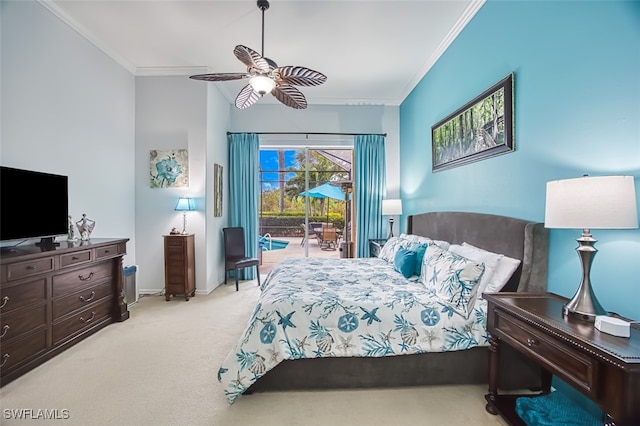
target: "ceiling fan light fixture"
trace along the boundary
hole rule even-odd
[[[250,78],[249,83],[254,90],[261,95],[263,95],[272,91],[276,84],[273,79],[263,75],[257,75]]]

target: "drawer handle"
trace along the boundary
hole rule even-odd
[[[30,265],[26,267],[27,270],[32,271],[37,269],[37,267],[33,265]]]
[[[75,260],[79,260],[80,259],[76,256],[73,256],[71,259],[75,261]]]
[[[528,347],[532,347],[538,344],[538,343],[535,339],[531,338],[527,338],[527,345]]]
[[[105,254],[109,254],[110,252],[110,250],[109,249],[105,249],[104,252]]]
[[[2,299],[2,305],[1,303],[0,308],[2,308],[6,305],[9,300],[9,297],[8,296],[4,296]]]
[[[2,362],[0,363],[0,367],[4,366],[4,365],[10,357],[10,355],[8,354],[4,354],[2,358]]]
[[[95,293],[96,292],[92,291],[90,296],[88,297],[90,298],[86,298],[82,295],[80,295],[79,299],[84,302],[90,302],[94,299]]]
[[[10,328],[10,326],[8,325],[4,325],[2,329],[2,335],[1,333],[0,338],[3,338],[6,334]]]
[[[91,315],[92,316],[86,319],[86,320],[82,317],[80,317],[80,321],[84,323],[88,323],[92,321],[93,320],[95,316],[95,312],[92,311]]]
[[[93,275],[94,275],[94,272],[92,272],[88,275],[90,276],[85,277],[81,275],[78,276],[81,281],[86,281],[91,280]]]

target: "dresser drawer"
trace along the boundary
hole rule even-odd
[[[116,244],[114,245],[110,245],[102,247],[96,248],[96,260],[103,259],[114,257],[120,254],[124,254],[125,253],[120,253],[119,247],[120,246]]]
[[[108,300],[76,313],[59,322],[53,324],[53,345],[59,344],[62,341],[75,335],[76,333],[89,328],[101,322],[105,319],[111,316],[112,305],[111,300]]]
[[[534,326],[496,309],[495,314],[495,332],[501,339],[506,340],[514,347],[528,356],[534,359],[548,371],[568,381],[585,392],[588,396],[596,397],[598,386],[598,362],[567,345]]]
[[[14,367],[46,350],[47,346],[47,339],[46,330],[41,330],[21,339],[17,340],[9,344],[3,345],[0,351],[0,367],[3,375]]]
[[[0,342],[3,346],[12,339],[17,337],[22,333],[24,333],[34,329],[40,326],[46,326],[47,317],[46,314],[46,303],[26,310],[19,311],[9,314],[3,314],[1,318],[0,327]]]
[[[104,262],[90,265],[86,268],[54,276],[53,279],[53,288],[52,292],[54,298],[76,290],[80,288],[92,285],[111,277],[112,273],[112,262]]]
[[[60,256],[60,267],[66,267],[75,265],[91,261],[91,250],[84,250],[86,251],[76,252],[72,253],[63,255]]]
[[[32,304],[41,303],[46,301],[46,278],[39,279],[11,286],[3,286],[0,290],[0,313],[3,315],[12,311]]]
[[[21,278],[53,271],[54,267],[54,257],[46,257],[46,258],[14,263],[7,265],[7,280],[9,281]]]
[[[76,293],[57,299],[53,300],[53,316],[54,320],[75,310],[84,308],[97,303],[106,297],[111,297],[113,293],[112,285],[111,281],[106,281],[101,284],[88,288]]]

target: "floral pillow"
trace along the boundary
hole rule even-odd
[[[423,260],[421,279],[423,284],[442,302],[450,309],[450,316],[454,312],[467,318],[472,311],[481,278],[485,269],[485,265],[443,249],[435,244],[428,244]]]
[[[413,244],[405,239],[398,237],[390,237],[384,245],[379,253],[378,257],[383,259],[388,262],[393,263],[397,252],[400,248],[408,248]]]

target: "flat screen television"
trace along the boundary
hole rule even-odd
[[[68,216],[68,177],[61,175],[0,166],[0,241],[39,239],[41,245],[53,245],[56,236],[67,234],[69,221]]]

